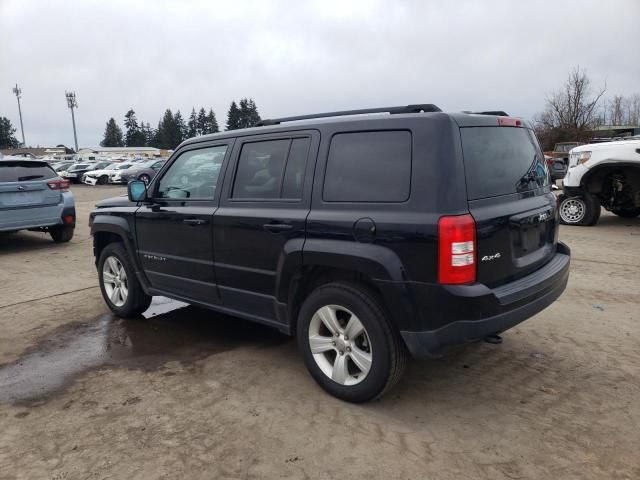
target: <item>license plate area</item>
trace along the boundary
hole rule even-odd
[[[513,258],[517,259],[529,256],[545,248],[553,245],[554,239],[554,235],[555,217],[552,209],[546,208],[537,211],[516,215],[510,218],[510,230]]]
[[[25,206],[37,204],[42,202],[42,193],[39,191],[25,191],[21,192],[6,192],[0,193],[0,205],[6,207]]]

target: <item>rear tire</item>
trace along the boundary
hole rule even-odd
[[[640,208],[628,208],[624,209],[615,209],[611,210],[612,212],[613,213],[623,218],[632,218],[636,217],[640,215]]]
[[[570,197],[562,194],[558,197],[558,201],[560,217],[560,223],[565,225],[592,226],[596,224],[600,216],[601,208],[598,198],[585,192],[582,196]]]
[[[120,317],[125,318],[137,317],[149,307],[152,297],[145,293],[136,276],[134,267],[124,246],[120,243],[110,243],[101,252],[98,263],[98,272],[100,288],[104,299],[107,305],[113,313]]]
[[[364,402],[381,396],[394,386],[401,377],[407,362],[408,352],[397,330],[393,328],[385,311],[375,294],[362,285],[341,282],[322,285],[312,292],[304,302],[299,313],[297,327],[297,340],[307,368],[318,384],[330,394],[345,401],[357,403]]]
[[[63,226],[57,226],[49,228],[49,233],[55,243],[64,243],[68,242],[73,238],[74,232],[74,226],[65,225]]]

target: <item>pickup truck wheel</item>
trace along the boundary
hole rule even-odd
[[[98,263],[99,283],[104,300],[113,313],[120,317],[126,318],[137,317],[149,307],[152,297],[145,294],[135,274],[134,268],[124,247],[119,243],[111,243],[105,247],[101,253]]]
[[[55,243],[62,243],[69,242],[73,238],[74,232],[74,227],[67,225],[62,226],[50,227],[49,233]]]
[[[632,218],[636,217],[640,215],[640,208],[628,208],[624,209],[615,209],[611,210],[612,212],[613,213],[623,218]]]
[[[591,226],[595,225],[600,217],[601,207],[597,197],[590,194],[584,194],[581,196],[569,197],[563,194],[558,197],[560,219],[560,223],[566,225]]]
[[[345,401],[360,403],[381,396],[399,380],[406,364],[408,353],[397,331],[392,328],[385,312],[374,294],[360,285],[340,282],[324,285],[313,291],[303,304],[298,318],[297,341],[307,367],[317,383],[329,393]]]

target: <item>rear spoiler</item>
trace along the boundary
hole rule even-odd
[[[465,111],[462,113],[473,114],[483,115],[498,116],[504,116],[508,117],[510,115],[504,111],[496,110],[494,111],[480,111],[476,112],[470,111]]]

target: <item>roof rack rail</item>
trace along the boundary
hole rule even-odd
[[[442,110],[434,104],[417,104],[412,105],[389,107],[384,107],[367,109],[339,111],[305,115],[286,117],[271,119],[265,119],[257,123],[257,126],[261,126],[276,125],[285,122],[320,118],[344,116],[378,113],[400,114],[407,113],[434,112],[441,112]]]
[[[488,111],[472,112],[468,112],[470,113],[483,115],[500,116],[510,116],[504,111],[496,110],[494,111]]]

